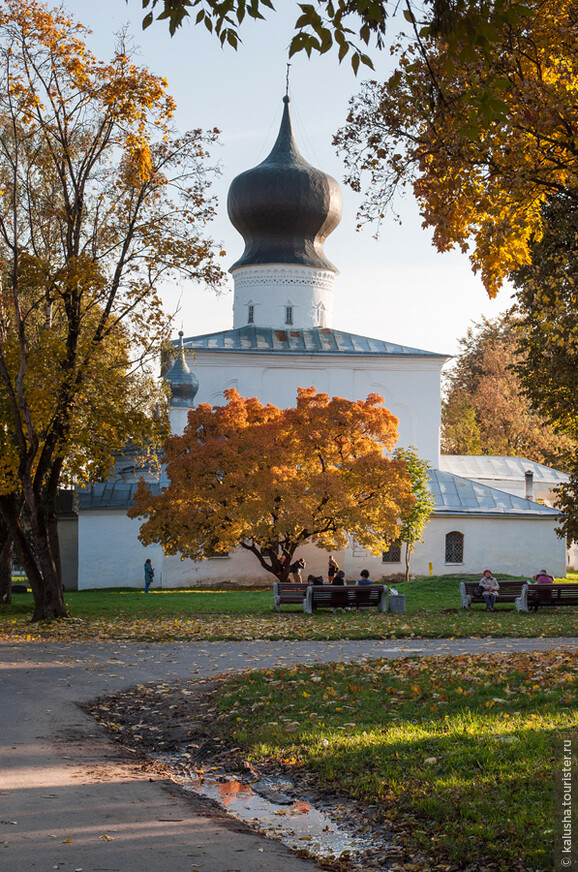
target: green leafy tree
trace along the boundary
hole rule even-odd
[[[393,455],[396,460],[401,460],[405,465],[411,481],[411,488],[415,501],[409,510],[403,511],[400,516],[400,522],[401,526],[399,538],[405,546],[405,582],[410,580],[410,562],[417,543],[423,541],[423,535],[432,512],[435,507],[435,499],[429,488],[429,479],[428,470],[431,468],[427,461],[420,458],[415,448],[412,446],[408,448],[398,448],[394,451]]]
[[[417,48],[423,50],[424,39],[429,36],[444,37],[447,45],[447,64],[453,64],[456,58],[470,57],[472,44],[488,55],[497,36],[497,29],[503,24],[510,25],[533,13],[527,4],[507,3],[480,4],[471,0],[458,0],[452,3],[431,0],[419,6],[409,0],[402,4],[378,0],[313,0],[309,3],[294,3],[296,15],[295,32],[289,44],[289,58],[303,50],[309,57],[313,53],[323,54],[336,49],[340,63],[349,54],[355,73],[361,64],[374,68],[365,50],[372,42],[378,50],[384,49],[387,25],[397,16],[394,27],[399,28],[399,9]],[[144,11],[143,29],[150,27],[155,19],[167,22],[171,35],[188,19],[215,34],[221,44],[237,48],[240,42],[239,31],[244,21],[250,19],[263,21],[275,11],[271,0],[171,0],[141,0]]]
[[[533,240],[531,248],[531,263],[512,274],[516,291],[517,311],[522,327],[518,343],[522,354],[517,363],[516,371],[525,392],[534,408],[551,420],[559,432],[561,441],[571,439],[573,448],[569,462],[570,482],[559,489],[559,504],[565,516],[560,529],[569,541],[578,541],[578,360],[578,203],[575,198],[560,194],[550,199],[543,209],[543,233]]]
[[[154,412],[160,397],[145,368],[167,331],[167,322],[156,288],[163,279],[194,276],[213,284],[221,279],[211,243],[201,233],[214,208],[206,198],[209,147],[216,134],[194,131],[177,138],[169,127],[175,104],[165,91],[166,82],[134,64],[122,44],[109,64],[97,60],[84,45],[84,29],[61,11],[51,11],[32,0],[4,0],[0,14],[0,254],[2,262],[0,300],[0,512],[21,558],[35,598],[34,620],[66,615],[62,593],[56,507],[57,490],[64,484],[106,474],[112,463],[112,454],[130,438],[142,444],[162,434],[162,422]]]

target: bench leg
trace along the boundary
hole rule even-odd
[[[527,600],[528,588],[526,584],[522,588],[520,596],[515,599],[515,606],[517,611],[528,612],[528,604]]]

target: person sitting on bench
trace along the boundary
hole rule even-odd
[[[499,590],[499,583],[492,575],[491,570],[487,569],[484,572],[479,584],[482,590],[482,595],[485,602],[487,610],[494,611],[496,598]]]
[[[365,569],[360,572],[360,578],[356,582],[356,586],[364,586],[373,584],[371,578],[370,580],[370,575],[368,570]]]

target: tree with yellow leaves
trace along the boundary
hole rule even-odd
[[[329,551],[346,546],[348,533],[375,555],[400,534],[400,516],[409,511],[414,502],[411,480],[403,460],[385,457],[397,441],[397,420],[382,404],[384,399],[372,393],[365,401],[354,402],[318,392],[313,387],[299,390],[296,407],[282,409],[240,396],[234,388],[226,391],[227,406],[215,407],[203,403],[189,413],[188,425],[182,436],[172,436],[165,445],[166,472],[170,483],[160,495],[153,495],[147,485],[141,481],[129,516],[146,518],[139,535],[143,544],[160,543],[165,552],[198,560],[220,551],[241,548],[253,553],[263,568],[282,580],[286,580],[296,549],[309,541]]]
[[[143,445],[163,430],[162,416],[153,414],[160,397],[145,368],[148,358],[157,351],[168,327],[158,293],[158,284],[165,279],[196,278],[214,284],[221,280],[211,241],[203,237],[203,227],[213,214],[213,204],[206,197],[209,147],[217,132],[193,131],[177,138],[169,129],[174,106],[164,80],[135,65],[121,44],[110,63],[99,62],[86,48],[83,28],[61,11],[52,11],[32,0],[5,0],[0,11],[0,315],[0,514],[18,550],[35,597],[34,620],[66,615],[61,585],[56,503],[59,486],[109,472],[113,454],[130,438]]]
[[[398,67],[386,83],[368,82],[352,103],[346,126],[337,135],[336,142],[345,155],[352,187],[367,192],[360,220],[381,220],[400,186],[411,185],[426,226],[433,228],[433,242],[442,253],[456,246],[468,252],[474,271],[479,271],[489,295],[493,297],[512,270],[530,262],[530,244],[542,234],[543,206],[551,196],[562,193],[578,202],[578,157],[575,134],[578,129],[578,21],[572,0],[532,0],[523,7],[514,2],[487,4],[485,30],[491,39],[479,42],[473,30],[469,43],[464,41],[465,30],[455,30],[468,19],[471,3],[450,5],[443,29],[426,28],[423,37],[398,50]],[[462,33],[462,43],[455,45],[455,33]]]

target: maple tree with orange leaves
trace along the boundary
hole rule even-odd
[[[139,537],[144,544],[161,543],[164,552],[198,560],[216,553],[241,548],[254,554],[262,568],[284,581],[297,548],[309,541],[328,551],[346,546],[349,535],[375,555],[400,534],[400,516],[414,505],[411,480],[403,460],[386,457],[397,441],[397,420],[383,405],[383,399],[376,394],[356,402],[319,393],[313,387],[299,389],[296,406],[284,409],[241,397],[235,389],[225,390],[226,406],[201,405],[190,411],[184,434],[170,437],[165,447],[166,472],[170,483],[160,495],[152,494],[147,484],[141,481],[128,516],[145,518]]]

